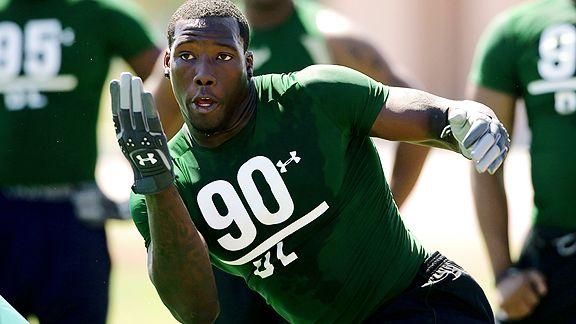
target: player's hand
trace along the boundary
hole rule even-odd
[[[475,162],[475,168],[480,173],[487,171],[492,175],[501,166],[509,150],[510,144],[510,139],[508,133],[502,124],[488,108],[478,103],[470,101],[465,101],[468,109],[458,108],[450,108],[448,112],[448,119],[452,133],[458,142],[462,154],[469,159]]]
[[[530,269],[526,269],[511,274],[501,279],[497,285],[498,301],[499,310],[497,312],[497,316],[502,320],[517,320],[529,315],[539,303],[541,298],[547,293],[547,287],[544,276],[536,270]]]
[[[173,165],[169,153],[166,137],[163,131],[157,111],[151,93],[144,92],[142,81],[139,77],[133,77],[129,72],[121,73],[120,80],[111,80],[110,87],[112,106],[112,113],[117,139],[123,153],[130,163],[134,173],[134,184],[132,189],[135,193],[150,194],[159,192],[170,186],[174,180]]]

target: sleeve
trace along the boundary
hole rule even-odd
[[[293,74],[297,82],[303,90],[314,102],[316,107],[318,107],[326,114],[343,130],[348,130],[352,135],[363,136],[368,135],[377,116],[384,104],[388,96],[388,87],[355,70],[346,67],[333,65],[314,65]]]
[[[108,44],[110,52],[127,60],[142,52],[155,46],[150,33],[143,22],[143,15],[139,7],[128,0],[121,1],[102,1],[102,21],[106,24],[105,33],[108,38]]]
[[[130,210],[132,218],[138,230],[144,239],[146,248],[148,248],[151,241],[149,225],[148,220],[147,208],[144,196],[142,195],[132,193],[130,197]]]
[[[519,80],[517,73],[516,64],[518,56],[516,42],[514,35],[513,21],[508,13],[504,13],[496,17],[483,34],[477,46],[469,78],[472,83],[481,86],[495,90],[518,96],[520,95]]]

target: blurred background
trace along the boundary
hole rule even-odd
[[[357,33],[376,44],[388,60],[408,76],[419,81],[423,89],[438,95],[454,99],[464,99],[466,82],[475,44],[489,20],[500,11],[523,1],[517,0],[487,0],[481,1],[447,0],[318,0],[349,18],[357,26]],[[431,250],[438,250],[461,265],[477,279],[493,303],[494,294],[488,258],[476,223],[469,181],[469,163],[453,153],[434,149],[429,156],[415,189],[402,210],[404,220],[415,235]],[[176,323],[161,302],[147,276],[144,243],[131,221],[110,221],[107,226],[113,262],[113,270],[109,324],[151,323]],[[519,244],[529,225],[532,191],[530,181],[527,145],[529,138],[523,113],[518,113],[514,140],[505,179],[510,195],[511,241],[514,253],[519,253]],[[100,156],[97,173],[99,183],[107,195],[118,201],[127,199],[132,181],[132,172],[121,155],[115,142],[113,128],[108,110],[109,96],[103,94],[99,133]],[[153,29],[158,44],[165,46],[165,26],[171,14],[182,1],[136,0]],[[391,172],[391,152],[394,144],[383,141],[377,141],[386,174]],[[117,77],[127,66],[117,61],[110,73],[110,78]]]

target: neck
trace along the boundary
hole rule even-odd
[[[256,29],[261,28],[271,28],[280,25],[288,19],[293,12],[294,8],[294,3],[290,0],[276,0],[273,5],[268,6],[251,4],[251,1],[246,2],[246,6],[245,10],[246,16],[251,26]]]
[[[240,113],[231,126],[223,130],[209,133],[196,129],[191,124],[187,124],[189,129],[192,142],[197,144],[200,146],[208,148],[214,148],[221,145],[235,136],[248,124],[256,110],[256,98],[257,96],[255,86],[251,81],[248,88],[248,92],[245,98],[240,104],[239,109]]]

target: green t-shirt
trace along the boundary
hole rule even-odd
[[[427,254],[404,226],[383,173],[378,154],[368,134],[377,115],[387,98],[388,88],[358,72],[339,66],[315,65],[296,73],[264,75],[253,79],[258,96],[257,111],[250,123],[234,138],[214,149],[207,149],[193,144],[185,127],[170,143],[177,179],[177,186],[194,223],[207,241],[212,263],[226,271],[243,277],[251,288],[259,292],[276,311],[290,322],[358,322],[409,285]],[[146,208],[143,196],[133,196],[131,202],[132,216],[147,245],[151,241]]]
[[[0,186],[70,183],[93,180],[97,153],[96,128],[100,96],[111,60],[115,56],[129,59],[155,45],[139,21],[129,14],[126,1],[66,0],[13,0],[0,11],[0,148]]]
[[[540,0],[530,2],[500,15],[483,36],[475,58],[471,75],[472,82],[482,86],[504,92],[519,98],[523,98],[526,106],[529,126],[532,132],[531,159],[532,180],[534,189],[535,224],[572,230],[576,229],[572,200],[576,185],[576,151],[571,144],[576,135],[576,26],[576,8],[572,0]]]
[[[324,38],[318,27],[319,19],[330,14],[329,10],[310,0],[295,0],[294,5],[294,10],[289,18],[281,24],[272,28],[252,28],[251,35],[250,49],[254,55],[254,69],[255,75],[274,73],[281,73],[297,71],[314,64],[326,64],[331,63],[331,57]]]

